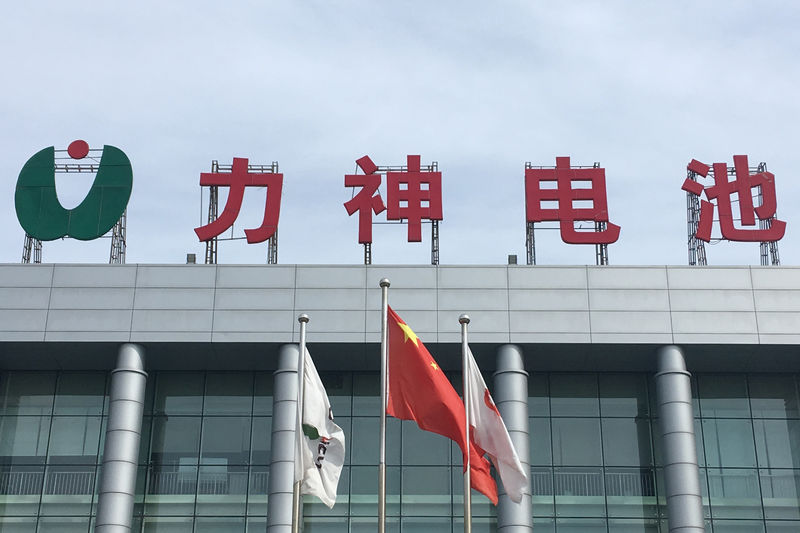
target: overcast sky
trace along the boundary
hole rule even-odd
[[[800,263],[799,93],[800,5],[793,1],[563,2],[343,2],[329,1],[193,2],[17,2],[0,18],[2,145],[0,262],[20,262],[24,235],[13,209],[16,178],[26,159],[44,147],[66,148],[74,139],[85,139],[94,149],[109,143],[125,151],[133,163],[134,186],[128,209],[127,263],[183,263],[187,253],[205,253],[192,229],[201,224],[200,172],[209,171],[212,159],[229,164],[234,156],[256,163],[278,162],[285,177],[279,229],[279,263],[362,263],[363,251],[357,240],[357,214],[350,218],[342,205],[353,192],[343,186],[343,175],[355,171],[355,160],[367,153],[379,165],[404,165],[407,154],[420,154],[424,165],[436,160],[443,175],[442,264],[504,264],[509,253],[525,261],[524,164],[555,165],[555,156],[570,156],[575,166],[599,162],[606,170],[610,220],[622,227],[619,241],[609,247],[610,264],[687,264],[685,194],[681,189],[688,160],[732,163],[733,154],[748,154],[752,165],[764,160],[777,179],[778,217],[789,224],[779,248],[783,265]],[[407,243],[405,226],[383,224],[374,226],[373,263],[427,264],[430,260],[430,226],[423,226],[423,243]],[[594,264],[594,247],[563,244],[556,230],[537,231],[538,264]],[[88,243],[70,240],[43,243],[44,262],[108,262],[108,239]],[[709,264],[759,264],[757,243],[723,243],[707,247]],[[242,240],[219,243],[219,263],[265,263],[267,244],[249,245]],[[64,207],[77,206],[91,185],[92,176],[58,175],[57,189]],[[265,192],[249,189],[233,236],[260,224]]]

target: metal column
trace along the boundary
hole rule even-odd
[[[668,532],[673,533],[705,533],[695,440],[690,379],[690,375],[686,369],[682,350],[675,345],[662,347],[658,351],[658,372],[655,376],[657,391],[658,413],[660,418],[661,438],[664,466],[664,473],[668,518]]]
[[[294,474],[294,463],[296,443],[295,439],[297,392],[298,383],[297,374],[297,366],[299,358],[299,347],[293,343],[280,348],[278,367],[274,374],[273,419],[271,441],[271,459],[268,490],[268,514],[267,529],[268,533],[290,533],[292,528],[292,505]]]
[[[494,375],[494,400],[507,428],[520,460],[530,481],[528,400],[528,374],[524,368],[521,349],[515,345],[503,345],[497,351],[497,369]],[[497,533],[528,533],[533,531],[532,514],[532,500],[529,480],[529,483],[520,503],[513,502],[498,483]]]
[[[134,344],[124,344],[120,349],[116,367],[112,372],[109,396],[109,410],[98,498],[98,506],[95,529],[95,533],[130,533],[132,522],[143,409],[144,405],[147,374],[144,370],[144,351],[141,346]]]

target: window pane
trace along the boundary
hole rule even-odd
[[[718,520],[714,519],[714,533],[764,533],[764,525],[762,521],[746,520]]]
[[[530,480],[530,484],[532,495],[533,516],[554,516],[553,468],[535,467],[531,469]]]
[[[599,383],[601,411],[603,417],[636,417],[648,415],[647,389],[644,375],[636,374],[599,374]]]
[[[148,516],[157,515],[193,515],[197,483],[198,467],[190,464],[173,464],[164,466],[155,465],[150,468],[145,499],[144,513]]]
[[[742,469],[708,468],[707,472],[712,518],[762,518],[761,497],[759,487],[759,481],[757,471],[753,469]]]
[[[616,466],[649,466],[653,463],[650,441],[649,419],[621,418],[608,419],[604,418],[602,422],[603,448],[605,465]]]
[[[548,378],[547,374],[534,374],[529,377],[528,384],[528,398],[529,416],[539,416],[550,417],[550,404]]]
[[[616,468],[607,468],[605,472],[605,483],[608,511],[609,516],[624,517],[631,517],[654,518],[658,516],[658,507],[656,497],[656,489],[655,472],[650,469]]]
[[[764,509],[767,518],[778,519],[800,519],[800,471],[795,470],[763,469],[759,471]]]
[[[36,518],[12,517],[0,517],[0,533],[36,533]]]
[[[553,416],[599,416],[599,407],[597,377],[593,374],[551,374],[550,379],[551,409]]]
[[[750,414],[745,375],[699,374],[698,379],[698,390],[700,397],[701,416],[705,418],[711,417],[726,418],[750,417]]]
[[[21,515],[36,515],[38,511],[40,496],[42,492],[44,476],[44,467],[27,465],[15,466],[0,466],[0,506],[1,514],[6,516]],[[7,526],[0,520],[0,532],[5,531],[3,527],[11,528],[10,531],[15,531],[9,522]]]
[[[351,471],[350,502],[350,515],[355,516],[374,516],[377,512],[378,474],[377,466],[352,466]],[[400,512],[400,467],[387,467],[386,482],[386,510],[387,516],[398,516]],[[340,482],[339,493],[345,489]]]
[[[380,414],[380,375],[376,373],[357,373],[353,375],[353,414],[363,416],[375,416]]]
[[[800,521],[768,521],[766,525],[767,526],[766,533],[795,533],[800,530]]]
[[[47,450],[50,427],[50,416],[5,416],[0,418],[0,460],[4,463],[31,464],[43,463]]]
[[[734,467],[750,467],[755,466],[755,456],[752,421],[748,420],[705,419],[702,421],[704,440],[704,444],[707,465],[711,466]]]
[[[272,417],[254,417],[252,421],[251,454],[250,463],[254,464],[269,465],[271,460],[271,439]]]
[[[156,414],[168,414],[172,415],[189,414],[201,414],[203,395],[203,373],[176,373],[164,372],[157,375],[157,382],[155,404],[154,410]]]
[[[643,520],[611,519],[609,522],[609,531],[616,533],[659,533],[659,525],[657,520]]]
[[[340,518],[305,518],[302,529],[303,533],[347,533],[348,529],[347,521]]]
[[[600,420],[591,418],[552,418],[553,456],[555,465],[602,465],[600,430]]]
[[[530,465],[552,465],[552,460],[550,418],[530,418]]]
[[[451,516],[451,504],[450,467],[404,467],[401,472],[402,478],[402,515],[407,516],[419,515],[430,516]],[[427,531],[431,531],[429,523]]]
[[[361,465],[377,465],[379,461],[380,419],[376,417],[353,417],[352,422],[352,437],[350,442],[354,443],[350,448],[351,463]],[[400,464],[400,431],[401,424],[399,420],[387,417],[386,432],[386,464]]]
[[[50,414],[52,410],[56,376],[53,372],[9,372],[0,375],[0,413],[7,414]]]
[[[756,444],[759,466],[779,468],[800,468],[800,420],[770,420],[754,419]]]
[[[193,527],[193,519],[188,517],[145,517],[143,523],[143,533],[192,533]]]
[[[201,517],[196,518],[194,533],[218,533],[222,531],[232,533],[245,531],[245,521],[244,517],[225,517],[221,518]]]
[[[795,418],[800,417],[800,409],[798,405],[798,398],[795,380],[793,376],[770,375],[754,375],[749,377],[749,388],[753,417],[774,418]]]
[[[556,516],[605,516],[606,512],[603,472],[600,468],[554,468],[554,484],[556,511]]]
[[[266,516],[268,504],[269,466],[264,465],[262,466],[251,466],[249,474],[249,489],[247,513],[251,515],[259,515]]]
[[[97,460],[101,429],[101,417],[75,417],[53,416],[51,431],[51,441],[48,456],[48,463],[75,464],[94,464]]]
[[[253,394],[253,373],[213,373],[209,372],[206,377],[206,392],[204,402],[204,413],[211,415],[248,415],[252,412]]]
[[[250,453],[250,431],[251,421],[250,417],[205,417],[203,421],[201,456],[201,463],[210,465],[247,464]]]
[[[253,405],[253,411],[255,415],[271,415],[273,407],[273,390],[274,378],[272,373],[262,372],[255,373],[255,389]]]
[[[55,414],[83,415],[101,415],[105,396],[106,373],[63,373],[59,376],[55,402]]]
[[[89,527],[89,518],[67,517],[41,518],[38,525],[37,533],[85,533]]]
[[[91,504],[95,486],[96,474],[96,465],[60,466],[48,466],[45,471],[45,481],[40,510],[40,514],[54,516],[58,515],[69,516],[83,515],[88,516],[91,510]]]
[[[200,466],[199,470],[196,515],[217,516],[221,515],[238,516],[244,514],[248,484],[248,471],[246,466],[229,466],[220,464]]]
[[[200,417],[154,417],[153,426],[153,434],[151,452],[151,461],[155,463],[172,464],[197,464],[198,457],[200,430]]]
[[[437,434],[419,429],[414,421],[402,421],[402,461],[404,465],[450,465],[450,439]]]
[[[352,387],[352,374],[348,373],[320,373],[320,378],[328,395],[332,410],[335,417],[348,416],[351,414]]]

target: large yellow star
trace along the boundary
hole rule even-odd
[[[404,342],[411,339],[413,343],[417,346],[419,346],[418,341],[418,337],[410,327],[406,324],[402,323],[398,323],[399,327],[403,330],[404,334]]]

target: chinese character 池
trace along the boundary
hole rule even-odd
[[[695,237],[706,242],[710,242],[714,212],[714,205],[712,201],[716,200],[722,237],[730,241],[753,242],[779,241],[785,233],[786,223],[775,218],[777,204],[774,175],[767,171],[750,174],[747,155],[735,155],[734,160],[735,180],[728,181],[728,169],[726,163],[714,163],[711,167],[693,159],[687,166],[688,170],[705,178],[713,170],[714,185],[706,187],[690,178],[685,179],[682,189],[697,197],[704,193],[708,200],[701,200],[699,221]],[[733,203],[731,196],[735,194],[738,201],[741,226],[750,226],[753,228],[738,228],[734,226]],[[760,188],[761,205],[755,206],[753,200],[753,188]],[[756,217],[762,221],[771,221],[768,228],[756,228]]]

